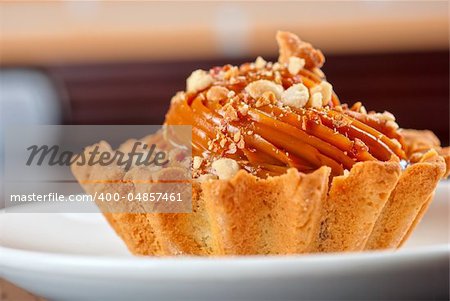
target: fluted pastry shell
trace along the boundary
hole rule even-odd
[[[424,155],[420,162],[407,167],[402,173],[396,186],[389,198],[381,213],[365,247],[367,249],[377,249],[396,248],[400,246],[402,242],[412,231],[417,224],[424,212],[421,213],[422,208],[427,208],[438,182],[444,174],[445,170],[445,163],[443,158],[438,155],[436,151],[432,150]]]
[[[445,159],[432,149],[424,155],[420,161],[402,170],[399,161],[395,159],[386,162],[374,161],[358,162],[346,175],[330,178],[330,168],[322,167],[307,175],[290,168],[284,175],[261,179],[242,170],[229,180],[212,179],[201,182],[192,181],[192,213],[111,213],[104,203],[98,204],[108,221],[133,254],[162,256],[173,255],[201,255],[206,256],[272,254],[293,254],[323,252],[357,251],[401,247],[425,213],[440,178],[444,175],[446,168]],[[128,182],[159,176],[149,168],[135,167],[126,172],[118,166],[82,166],[72,165],[73,173],[87,193],[102,192],[118,192],[122,194],[150,191],[158,184],[132,185],[115,185],[108,183],[85,184],[91,179],[132,180]],[[112,151],[108,144],[100,142],[100,150]],[[163,172],[173,172],[177,168],[169,167]],[[135,212],[133,208],[126,208],[131,212]]]
[[[169,164],[163,168],[133,167],[127,171],[119,166],[72,166],[73,172],[87,193],[104,192],[126,194],[150,193],[159,191],[163,180],[192,179],[192,186],[174,185],[171,189],[191,198],[191,213],[153,213],[159,204],[135,202],[98,203],[110,224],[125,242],[132,253],[140,255],[210,255],[295,254],[304,253],[358,251],[399,247],[404,243],[427,210],[439,179],[450,174],[450,149],[441,147],[437,138],[431,131],[399,130],[393,114],[369,112],[359,102],[350,107],[340,101],[320,69],[325,59],[321,51],[288,32],[277,32],[280,54],[277,64],[261,59],[239,66],[229,65],[194,71],[187,80],[186,91],[175,94],[165,121],[166,125],[191,125],[192,167]],[[168,131],[143,138],[145,143],[166,145],[174,141]],[[124,152],[131,150],[135,140],[129,140],[119,148]],[[106,142],[97,144],[101,151],[114,152]],[[203,179],[214,174],[220,179]]]
[[[321,223],[321,230],[317,245],[316,251],[323,252],[356,251],[363,250],[366,243],[381,212],[391,193],[395,188],[401,173],[401,169],[399,163],[393,160],[388,162],[368,161],[355,164],[348,175],[335,177],[332,182],[327,196]]]
[[[216,255],[282,254],[289,254],[311,252],[314,247],[315,239],[319,236],[322,206],[328,187],[328,180],[330,171],[328,167],[323,167],[310,174],[302,174],[291,168],[285,175],[264,179],[260,179],[242,170],[232,180],[212,180],[202,183],[202,195],[210,218],[211,234],[214,238],[213,250]]]

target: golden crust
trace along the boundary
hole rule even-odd
[[[420,162],[407,167],[400,177],[399,181],[379,217],[365,248],[369,250],[376,249],[397,248],[405,236],[414,228],[418,221],[414,223],[415,220],[422,208],[430,198],[434,191],[437,184],[441,178],[445,171],[445,163],[442,157],[439,156],[436,151],[432,150],[425,154]]]
[[[143,213],[156,208],[136,208],[137,205],[122,204],[128,213],[115,213],[106,203],[97,203],[108,221],[133,254],[162,256],[187,254],[209,256],[224,255],[273,254],[292,254],[314,252],[358,251],[366,249],[397,248],[404,243],[424,214],[430,203],[439,178],[445,173],[445,159],[433,150],[421,156],[421,161],[410,166],[402,172],[398,161],[394,160],[387,162],[368,161],[355,164],[348,175],[333,178],[330,187],[328,182],[330,171],[329,167],[323,167],[310,174],[303,174],[292,168],[284,175],[262,179],[241,170],[231,180],[209,180],[202,182],[193,182],[192,190],[187,191],[185,186],[172,188],[192,195],[192,213]],[[148,184],[146,180],[182,178],[184,169],[173,167],[155,171],[148,168],[133,168],[126,172],[118,167],[80,166],[72,165],[72,171],[87,193],[104,192],[134,193],[158,190],[157,184]],[[93,179],[116,180],[129,180],[130,184],[117,185],[107,182],[92,182]],[[104,142],[99,142],[100,151],[111,151],[110,146]],[[127,142],[120,149],[126,149],[132,142]]]
[[[156,240],[152,229],[144,214],[140,213],[111,213],[115,211],[110,207],[108,203],[96,201],[97,205],[104,214],[105,217],[115,231],[122,239],[133,254],[144,255],[161,254],[161,249]],[[125,172],[116,166],[101,167],[97,165],[90,166],[86,165],[79,166],[74,163],[71,167],[73,173],[85,191],[90,194],[106,192],[118,192],[124,195],[132,191],[132,186],[124,184],[119,185],[112,183],[108,183],[107,180],[116,180],[125,178]],[[99,146],[99,152],[112,150],[106,142],[101,142],[97,144],[86,148],[85,153],[90,152],[95,146]],[[94,181],[99,179],[103,181]]]
[[[368,161],[355,164],[348,175],[340,176],[333,179],[327,200],[326,200],[323,214],[321,222],[321,230],[317,242],[316,251],[321,252],[356,251],[362,250],[371,233],[376,221],[389,197],[390,193],[395,187],[400,176],[401,172],[399,163],[394,161],[384,162]]]
[[[308,252],[318,233],[321,209],[321,205],[325,195],[330,171],[329,167],[323,167],[310,174],[303,174],[294,169],[290,169],[287,173],[281,176],[264,179],[260,179],[244,171],[240,171],[234,178],[228,181],[220,180],[207,181],[202,184],[203,195],[208,213],[211,218],[211,233],[215,237],[213,250],[216,255],[282,254],[287,254]]]
[[[92,165],[85,165],[79,166],[74,163],[71,167],[73,173],[85,191],[90,194],[113,193],[118,193],[123,196],[127,196],[130,192],[133,196],[143,192],[161,191],[157,180],[167,178],[174,180],[187,178],[185,174],[186,170],[175,166],[158,170],[154,170],[147,168],[136,167],[131,169],[127,172],[122,168],[116,165],[112,164],[108,166]],[[148,212],[157,210],[157,208],[146,208],[147,203],[141,203],[124,201],[114,202],[103,202],[97,199],[95,201],[109,223],[117,233],[124,241],[131,252],[138,255],[161,255],[169,253],[166,246],[162,244],[155,230],[154,224],[148,219],[148,214],[143,212]],[[88,153],[98,146],[98,152],[112,152],[110,146],[105,142],[101,142],[85,149],[84,153]],[[170,185],[170,188],[179,192],[186,189],[186,185],[182,186]],[[128,141],[120,147],[121,151],[125,149],[132,143]],[[157,184],[153,184],[146,180],[151,180]],[[192,191],[188,191],[189,195]]]
[[[420,209],[412,224],[409,228],[407,232],[399,243],[398,248],[402,247],[407,240],[411,235],[413,231],[421,220],[425,214],[429,207],[433,199],[435,193],[433,192],[430,196],[424,203]]]
[[[156,236],[164,250],[165,255],[213,255],[212,246],[210,230],[208,218],[205,211],[203,200],[200,196],[201,191],[198,183],[194,183],[192,190],[192,213],[154,214],[150,213],[145,215],[155,231]]]

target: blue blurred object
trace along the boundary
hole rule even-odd
[[[17,125],[22,125],[59,124],[62,119],[62,103],[54,86],[48,76],[41,72],[27,69],[8,69],[6,70],[0,70],[0,170],[2,170],[0,177],[1,186],[0,187],[0,207],[4,206],[3,193],[3,181],[4,151],[5,131],[8,126]]]

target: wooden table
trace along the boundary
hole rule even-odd
[[[7,280],[0,279],[0,300],[5,301],[19,301],[17,300],[24,301],[45,301],[45,299],[35,296],[20,288],[6,281]]]

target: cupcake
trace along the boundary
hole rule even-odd
[[[156,179],[165,175],[184,177],[187,169],[192,178],[192,213],[157,213],[135,212],[110,213],[100,205],[108,221],[134,255],[226,255],[289,254],[356,251],[398,248],[405,242],[427,210],[439,180],[448,175],[449,150],[439,146],[439,141],[430,131],[401,130],[391,113],[368,112],[360,102],[350,105],[342,103],[320,69],[325,60],[321,51],[289,32],[278,32],[276,37],[279,47],[279,62],[268,62],[259,57],[253,62],[237,66],[227,65],[206,70],[195,70],[187,80],[186,91],[178,92],[172,99],[165,121],[166,125],[192,125],[192,158],[185,158],[156,171],[149,168],[133,167],[127,171],[120,167],[71,166],[74,174],[88,193],[112,191],[123,193],[152,190],[156,184],[134,185],[118,188],[107,183],[85,184],[96,177],[118,180]],[[157,144],[162,149],[171,142],[171,133],[161,132],[143,139]],[[108,152],[115,152],[103,141],[101,147]],[[119,149],[127,149],[128,142]]]

